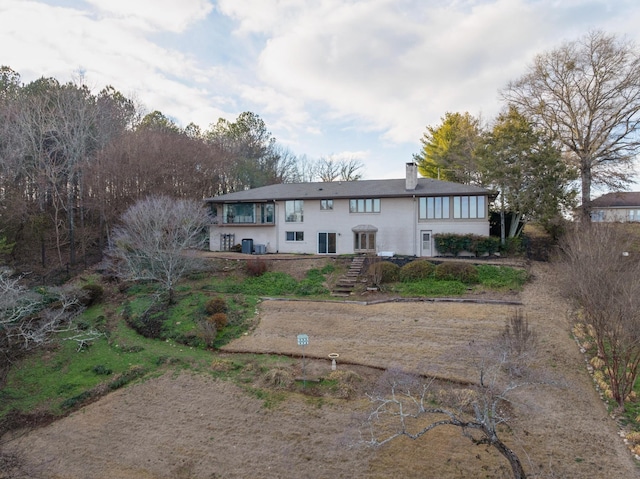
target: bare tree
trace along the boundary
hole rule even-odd
[[[529,368],[535,356],[535,337],[524,317],[518,311],[508,322],[502,335],[490,344],[470,345],[469,353],[476,355],[475,362],[479,367],[480,384],[446,388],[441,385],[434,387],[437,380],[390,370],[385,373],[376,392],[367,395],[374,407],[365,422],[368,433],[363,442],[371,446],[381,446],[399,437],[404,436],[414,440],[420,438],[430,431],[442,426],[454,426],[460,428],[463,435],[477,445],[487,445],[493,447],[509,462],[514,479],[526,479],[526,473],[518,456],[500,437],[500,428],[511,420],[509,404],[511,395],[515,390],[541,381],[535,379]]]
[[[315,181],[318,177],[317,170],[318,166],[316,161],[309,159],[306,155],[302,155],[297,159],[295,171],[294,176],[294,182],[311,182]]]
[[[361,179],[362,175],[359,171],[363,166],[360,161],[353,159],[336,159],[332,157],[321,157],[316,164],[316,172],[321,181],[325,182],[342,181],[355,181]]]
[[[594,223],[577,225],[574,230],[566,234],[561,244],[562,286],[566,295],[574,301],[579,312],[575,321],[590,326],[597,349],[596,353],[602,362],[605,375],[610,385],[613,398],[621,408],[633,388],[640,369],[640,281],[640,256],[633,248],[636,238],[622,225]]]
[[[17,357],[25,352],[42,345],[48,342],[54,333],[69,330],[73,319],[84,310],[79,291],[69,288],[60,288],[37,292],[27,289],[22,283],[22,277],[14,275],[8,269],[0,269],[0,385],[11,362]]]
[[[205,227],[210,220],[202,202],[190,200],[175,200],[165,196],[147,198],[138,202],[129,208],[122,217],[122,225],[114,229],[110,254],[114,266],[123,278],[131,280],[146,280],[159,283],[168,295],[168,302],[172,303],[175,285],[185,274],[198,266],[201,260],[189,250],[201,249],[206,243]]]
[[[552,51],[538,55],[523,77],[510,83],[502,92],[503,98],[521,112],[549,130],[553,138],[563,145],[568,159],[580,172],[582,195],[582,217],[589,221],[592,182],[619,188],[628,183],[632,174],[631,163],[640,145],[637,132],[640,128],[640,56],[636,45],[600,31],[593,31],[576,41],[569,42]]]

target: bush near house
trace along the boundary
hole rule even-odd
[[[400,270],[399,277],[400,281],[405,282],[417,281],[431,277],[433,275],[435,268],[434,264],[426,260],[415,260],[403,266]]]
[[[466,252],[471,253],[477,256],[490,255],[494,254],[500,250],[500,238],[475,235],[471,234],[462,235],[458,234],[449,233],[445,234],[434,234],[434,242],[437,250],[440,255],[451,255],[456,256],[462,252]]]
[[[367,274],[372,278],[380,278],[380,283],[390,283],[398,281],[399,277],[400,267],[397,265],[389,261],[377,261],[372,264],[369,268]]]

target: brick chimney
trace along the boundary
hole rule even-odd
[[[406,190],[410,191],[411,190],[415,190],[417,186],[417,178],[418,168],[416,162],[410,162],[406,164]]]

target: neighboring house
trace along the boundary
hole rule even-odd
[[[591,202],[591,213],[592,221],[597,222],[636,222],[640,221],[640,192],[612,192],[604,195],[596,199]]]
[[[342,182],[292,183],[278,184],[226,194],[208,199],[215,218],[210,228],[210,251],[225,251],[241,243],[243,252],[272,253],[340,254],[389,252],[394,254],[427,257],[436,255],[432,237],[437,233],[489,235],[488,202],[493,193],[480,187],[418,177],[416,163],[407,163],[405,179],[369,180]]]

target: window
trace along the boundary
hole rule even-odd
[[[373,199],[351,199],[349,203],[350,213],[380,213],[380,199],[375,198]]]
[[[423,197],[419,199],[419,219],[448,219],[450,215],[449,203],[450,205],[449,197]]]
[[[324,199],[320,200],[320,209],[323,210],[333,210],[333,199]]]
[[[629,210],[629,221],[632,222],[636,222],[640,221],[640,210]]]
[[[265,204],[260,204],[260,217],[261,223],[273,224],[275,217],[275,211],[274,204],[270,203]]]
[[[285,202],[285,222],[303,222],[303,208],[304,200],[291,200]]]
[[[300,231],[287,231],[286,234],[286,241],[304,241],[304,232]]]
[[[453,217],[465,219],[485,218],[485,196],[453,196]]]
[[[602,210],[593,210],[591,213],[591,218],[593,222],[603,222],[604,220],[604,213],[606,213]]]
[[[246,223],[255,223],[254,207],[254,203],[237,203],[233,204],[223,204],[223,223],[231,224]]]
[[[336,245],[336,233],[319,232],[318,235],[318,254],[335,254],[337,250]]]
[[[222,222],[225,224],[275,224],[275,209],[273,203],[231,203],[222,205]]]
[[[376,249],[375,241],[376,237],[376,232],[354,232],[354,252],[367,251],[375,251]]]

